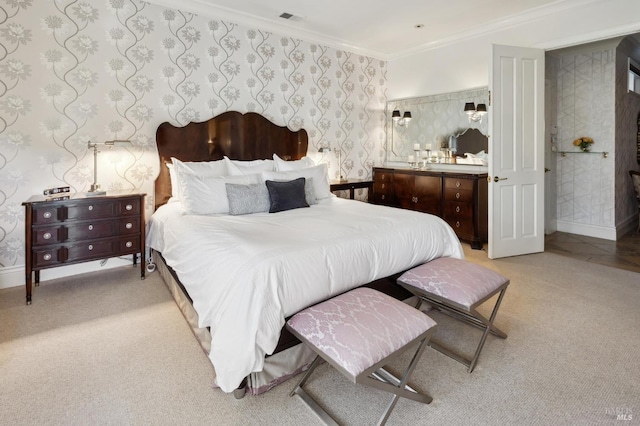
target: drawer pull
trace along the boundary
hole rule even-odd
[[[456,181],[455,187],[456,186],[458,189],[461,185],[460,181]]]
[[[385,184],[382,184],[381,187],[383,190],[385,188]]]
[[[125,228],[128,229],[132,229],[133,225],[132,223],[126,223]]]
[[[92,251],[93,249],[93,245],[89,245],[88,248],[89,251]]]
[[[43,238],[46,240],[50,239],[52,236],[52,234],[48,232],[47,232],[43,234]]]
[[[460,211],[460,207],[458,206],[457,205],[455,210],[458,214]]]
[[[125,245],[127,248],[131,248],[133,244],[131,241],[127,241]]]
[[[48,253],[44,255],[43,258],[46,262],[47,261],[51,260],[52,256],[52,255]]]
[[[128,211],[132,210],[133,206],[131,204],[127,204],[125,207],[126,210]]]
[[[455,196],[457,200],[458,199],[460,198],[460,193],[459,192],[457,193],[456,194]]]
[[[382,201],[383,200],[385,199],[385,195],[383,194],[381,197]]]
[[[91,205],[89,205],[88,208],[89,211],[91,211],[95,208]]]
[[[90,231],[94,229],[93,225],[90,224],[88,227],[88,231],[89,229]]]
[[[52,217],[52,213],[50,211],[46,211],[43,213],[43,217],[46,219],[48,219]]]
[[[456,221],[456,227],[459,228],[460,226],[460,222],[458,221]]]

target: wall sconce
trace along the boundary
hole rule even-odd
[[[474,122],[481,122],[483,117],[487,112],[486,105],[482,103],[478,104],[476,108],[475,104],[472,102],[465,103],[464,111],[468,116],[469,122],[473,121]]]
[[[392,115],[392,120],[398,125],[403,126],[408,125],[409,121],[412,119],[411,112],[409,111],[405,111],[402,117],[399,110],[393,110]]]
[[[87,196],[96,196],[105,195],[107,191],[101,191],[100,186],[97,182],[97,158],[99,150],[98,149],[99,145],[103,145],[111,148],[116,145],[129,145],[132,143],[128,140],[110,140],[112,141],[98,142],[92,142],[90,141],[87,143],[88,149],[93,149],[94,166],[93,181],[89,191],[84,194]]]

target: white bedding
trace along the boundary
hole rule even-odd
[[[201,327],[210,327],[212,339],[210,357],[216,372],[216,382],[224,392],[232,392],[248,374],[262,369],[265,354],[270,354],[275,348],[285,318],[308,306],[354,287],[385,277],[438,257],[463,257],[463,251],[453,230],[441,219],[433,215],[330,197],[310,207],[272,214],[262,213],[241,216],[219,215],[196,216],[184,214],[180,203],[169,203],[159,208],[150,219],[147,246],[161,252],[168,265],[173,268],[192,299]]]

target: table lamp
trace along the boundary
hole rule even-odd
[[[101,144],[110,148],[117,145],[131,145],[131,141],[127,140],[109,140],[111,141],[97,142],[88,141],[88,149],[93,149],[94,166],[93,169],[93,182],[91,186],[89,191],[84,194],[87,196],[98,196],[105,195],[106,191],[100,190],[100,186],[97,182],[97,168],[98,148]]]

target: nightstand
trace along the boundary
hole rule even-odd
[[[26,303],[31,305],[32,291],[32,273],[35,272],[35,285],[39,286],[40,270],[66,265],[132,254],[134,267],[137,262],[137,254],[140,253],[140,267],[141,279],[145,278],[144,252],[145,246],[144,194],[107,193],[103,196],[88,197],[83,194],[78,194],[48,199],[42,196],[33,196],[23,203],[25,207],[25,257]]]
[[[368,189],[367,197],[372,196],[373,184],[373,180],[369,179],[348,179],[344,181],[330,181],[330,191],[349,190],[350,194],[350,199],[354,199],[354,189],[364,188]]]

